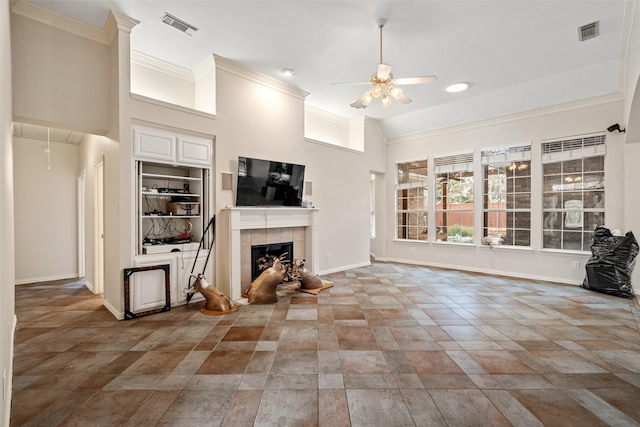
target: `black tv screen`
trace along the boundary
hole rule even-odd
[[[239,157],[238,162],[236,206],[302,206],[302,201],[305,166],[289,163],[245,157]]]

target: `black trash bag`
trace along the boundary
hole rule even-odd
[[[613,236],[609,229],[604,227],[596,227],[591,248],[592,255],[586,264],[586,275],[581,287],[591,290],[627,298],[633,297],[634,293],[631,284],[631,276],[639,250],[639,245],[631,231],[627,232],[625,236]]]

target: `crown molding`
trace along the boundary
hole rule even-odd
[[[194,76],[191,70],[175,65],[157,58],[135,50],[131,50],[130,56],[132,64],[134,64],[176,77],[190,82],[194,82]]]
[[[103,44],[108,44],[109,40],[104,30],[54,12],[23,0],[11,0],[11,11],[16,14],[45,24],[56,28],[91,40]]]
[[[388,143],[391,144],[409,142],[431,137],[491,126],[508,122],[532,118],[599,105],[615,102],[619,102],[624,100],[624,94],[619,92],[582,99],[521,112],[504,115],[489,119],[464,124],[450,127],[436,129],[405,135],[398,137],[389,138]]]
[[[237,76],[254,82],[294,97],[304,100],[309,94],[309,93],[297,87],[257,72],[220,56],[214,54],[216,69],[228,72]]]
[[[350,123],[349,119],[329,112],[320,108],[305,104],[305,112],[311,115],[316,116],[328,121],[344,126],[348,126]]]
[[[215,71],[216,67],[216,63],[214,55],[207,55],[205,59],[200,62],[193,70],[193,77],[197,82],[204,77],[212,71]]]
[[[155,105],[169,109],[203,117],[211,119],[216,119],[216,115],[211,113],[179,105],[138,94],[134,93],[130,94],[131,99],[142,102]],[[135,121],[143,121],[142,119],[138,119],[134,118]]]
[[[75,35],[103,44],[109,44],[118,30],[129,33],[140,22],[132,18],[111,10],[103,28],[99,28],[74,19],[23,0],[11,0],[11,12]]]
[[[108,40],[112,41],[118,31],[123,31],[130,34],[133,28],[141,22],[127,16],[114,11],[110,9],[110,13],[106,21],[103,29]]]

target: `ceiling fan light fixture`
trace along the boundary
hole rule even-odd
[[[383,93],[383,92],[382,88],[378,85],[376,85],[370,92],[371,95],[375,98],[376,98],[380,97]]]
[[[445,88],[446,91],[450,93],[454,93],[461,92],[469,88],[470,87],[470,83],[466,82],[458,82],[450,85]]]
[[[395,87],[390,87],[388,91],[388,93],[396,99],[398,99],[403,93],[402,89]]]
[[[367,92],[362,98],[362,103],[366,106],[368,106],[373,99],[373,94],[372,96],[371,92]]]
[[[390,104],[391,106],[391,99],[385,94],[383,94],[381,100],[383,108],[384,107],[388,107]]]
[[[290,68],[286,68],[282,70],[282,73],[287,77],[292,77],[295,73],[296,72],[292,69]]]

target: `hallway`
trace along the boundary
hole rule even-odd
[[[640,425],[640,356],[639,309],[636,301],[591,292],[579,287],[389,263],[376,263],[367,267],[324,276],[335,284],[317,296],[291,290],[274,305],[242,306],[238,312],[224,316],[208,316],[199,312],[200,302],[135,320],[117,321],[79,281],[62,281],[18,286],[16,290],[17,334],[16,338],[11,426],[381,426],[558,425],[567,426]]]

